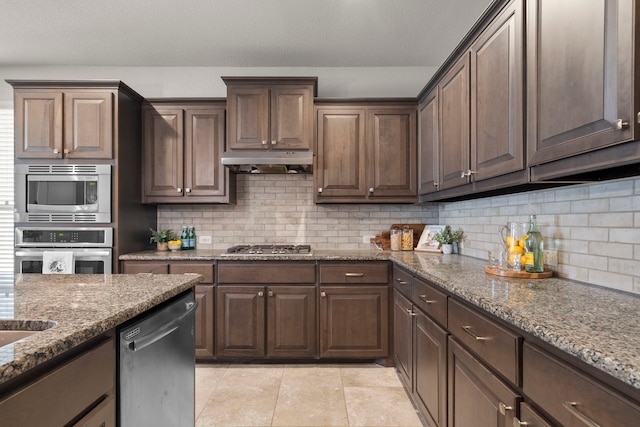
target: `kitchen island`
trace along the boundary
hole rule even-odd
[[[78,406],[72,416],[83,417],[83,423],[86,416],[103,417],[107,411],[109,417],[115,416],[115,329],[119,326],[179,295],[189,292],[202,278],[197,275],[16,275],[13,283],[0,287],[0,297],[3,307],[0,325],[5,329],[43,329],[28,337],[0,347],[0,412],[9,418],[0,424],[11,425],[21,418],[14,418],[5,411],[9,408],[22,413],[42,411],[52,425],[56,424],[56,407],[67,409],[65,395],[73,395],[72,402]],[[32,408],[26,407],[29,394],[39,396],[37,401],[31,402]],[[96,397],[82,395],[95,392]],[[67,415],[60,416],[68,423]]]

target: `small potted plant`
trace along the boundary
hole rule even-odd
[[[459,251],[459,243],[463,240],[464,236],[464,231],[460,228],[457,230],[452,232],[453,242],[453,253],[458,255]]]
[[[150,229],[151,233],[150,241],[151,243],[156,242],[158,251],[168,251],[168,242],[177,239],[176,234],[172,230],[168,229],[160,229],[156,230]]]
[[[443,254],[451,254],[453,249],[453,243],[457,240],[454,236],[454,232],[451,231],[451,227],[447,225],[442,231],[434,235],[433,239],[441,244]]]

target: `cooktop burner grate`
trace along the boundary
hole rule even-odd
[[[225,254],[230,255],[310,255],[312,254],[310,245],[298,245],[276,244],[264,244],[260,245],[239,245],[228,248]]]

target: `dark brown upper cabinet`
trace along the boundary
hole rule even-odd
[[[79,82],[77,87],[58,87],[55,82],[10,82],[14,87],[15,137],[15,158],[20,159],[107,159],[113,158],[114,112],[114,100],[119,92],[115,89],[95,88]]]
[[[340,102],[316,103],[316,125],[317,133],[316,144],[317,164],[314,171],[316,203],[413,203],[417,201],[416,159],[417,151],[417,112],[415,100],[409,101],[390,101],[386,103],[373,101],[359,102],[344,100]]]
[[[280,78],[222,77],[227,87],[227,125],[228,130],[227,141],[227,149],[232,150],[254,149],[275,150],[311,150],[313,143],[313,101],[317,91],[317,78],[313,77]]]
[[[437,88],[426,96],[419,106],[419,141],[418,146],[419,166],[419,194],[425,194],[438,191],[440,185],[439,178],[439,110],[438,112],[439,100]]]
[[[635,81],[634,70],[634,39],[637,32],[634,28],[634,2],[630,0],[574,1],[550,1],[528,0],[527,5],[527,87],[528,165],[534,166],[578,155],[635,139],[638,131],[634,106],[638,91],[633,89]],[[585,166],[581,164],[567,164],[560,173],[569,174]],[[625,158],[620,152],[617,161],[624,162]]]
[[[221,165],[220,158],[224,149],[225,131],[225,101],[201,101],[181,102],[175,101],[153,101],[143,106],[143,142],[144,146],[143,167],[143,203],[235,203],[235,178]]]

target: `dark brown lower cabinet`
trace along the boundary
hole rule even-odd
[[[94,426],[115,427],[116,406],[115,401],[116,355],[115,340],[110,337],[69,359],[29,382],[24,386],[0,399],[0,426]]]
[[[405,386],[410,393],[421,414],[432,426],[445,427],[447,416],[447,339],[448,333],[397,291],[394,291],[394,357],[397,370]]]
[[[216,324],[218,325],[216,339],[216,352],[219,358],[312,358],[316,356],[316,287],[311,285],[294,285],[290,286],[280,285],[222,285],[217,288]]]
[[[197,285],[195,288],[195,299],[198,304],[195,316],[195,355],[197,360],[213,359],[215,354],[214,349],[214,335],[213,331],[214,327],[214,285]]]
[[[320,285],[320,358],[389,358],[389,290],[388,285],[379,286],[357,285],[326,286]]]
[[[512,426],[516,409],[520,403],[521,397],[470,353],[458,344],[456,340],[450,337],[448,348],[448,427],[482,426],[487,427],[495,426],[497,427]]]

